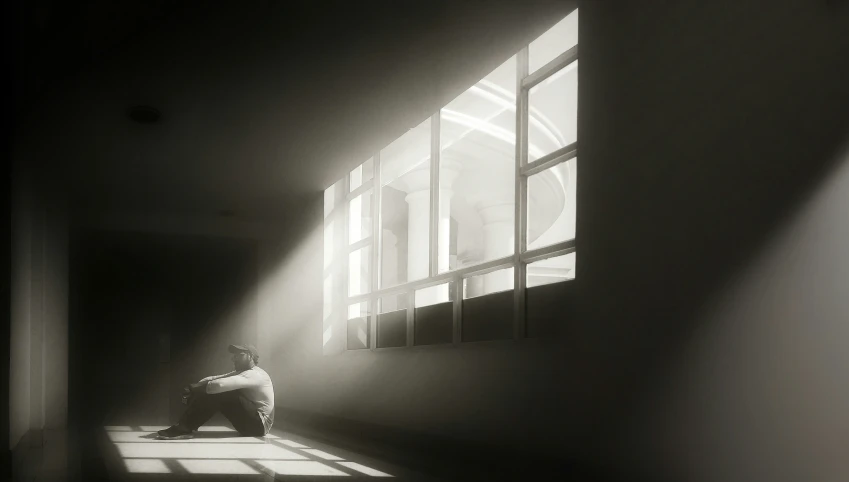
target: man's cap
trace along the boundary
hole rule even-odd
[[[230,353],[245,352],[250,353],[252,357],[255,361],[259,359],[259,355],[258,351],[254,345],[249,344],[245,344],[237,345],[232,344],[228,346],[228,350]]]

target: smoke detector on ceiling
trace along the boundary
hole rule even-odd
[[[149,124],[157,122],[161,118],[161,113],[156,109],[150,106],[142,105],[139,105],[128,108],[127,115],[136,122],[144,124]]]

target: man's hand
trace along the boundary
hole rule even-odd
[[[184,391],[188,390],[190,394],[205,393],[207,388],[208,381],[201,381],[201,382],[190,384],[184,389]]]
[[[205,393],[208,380],[203,380],[199,382],[187,385],[183,388],[182,395],[182,403],[185,405],[189,404],[194,396],[199,393]]]

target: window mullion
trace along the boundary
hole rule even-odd
[[[440,177],[440,111],[431,117],[431,135],[430,158],[430,198],[429,221],[429,276],[435,276],[438,272],[438,259],[439,219]]]
[[[524,89],[530,89],[537,85],[572,63],[578,60],[578,46],[575,45],[544,66],[540,68],[531,75],[527,75],[527,71],[519,83]]]
[[[406,346],[409,347],[413,346],[414,342],[414,332],[415,310],[415,295],[416,289],[410,288],[407,292],[407,319]]]
[[[522,253],[522,263],[530,263],[543,260],[552,257],[558,256],[575,252],[576,246],[576,242],[574,238],[573,239],[540,248],[538,248]]]
[[[577,157],[577,141],[547,155],[530,163],[524,165],[522,170],[524,176],[530,177],[531,176],[549,169],[561,163],[566,162]]]
[[[453,333],[452,338],[453,344],[457,345],[461,343],[462,327],[462,301],[463,290],[462,288],[463,276],[455,276],[453,279],[453,326]]]
[[[373,248],[370,279],[371,286],[368,334],[367,338],[370,349],[376,349],[376,338],[378,302],[378,297],[374,294],[379,290],[381,264],[380,259],[382,251],[381,221],[380,217],[381,207],[381,197],[380,154],[378,151],[373,158],[373,168],[372,185],[374,188],[372,195],[372,250]]]
[[[529,62],[529,47],[525,46],[517,55],[516,110],[516,136],[514,221],[514,300],[514,339],[522,339],[525,335],[525,304],[526,298],[525,265],[522,261],[521,256],[527,245],[527,178],[522,171],[527,162],[528,148],[528,125],[529,121],[528,98],[528,89],[523,88],[523,81],[528,76]]]
[[[349,259],[350,253],[346,248],[349,243],[349,216],[350,202],[347,197],[343,195],[339,202],[340,213],[337,213],[338,218],[341,222],[341,235],[336,249],[336,253],[340,253],[341,288],[342,294],[339,298],[339,303],[342,319],[341,327],[343,325],[346,336],[342,351],[347,351],[348,308],[349,286]],[[350,184],[350,176],[346,175],[342,181],[342,193],[348,193]]]

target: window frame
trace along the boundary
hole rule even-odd
[[[578,44],[565,51],[533,73],[529,74],[529,43],[516,53],[516,112],[514,234],[514,251],[511,255],[440,273],[438,271],[438,236],[440,177],[440,130],[441,108],[430,116],[431,126],[430,150],[429,273],[427,278],[407,282],[380,289],[382,240],[381,199],[381,168],[380,149],[371,156],[373,173],[371,178],[350,192],[350,171],[342,179],[345,197],[341,212],[344,244],[347,248],[341,258],[342,265],[343,295],[339,303],[346,308],[352,304],[368,301],[367,349],[348,349],[346,341],[343,353],[408,349],[427,349],[481,343],[502,343],[506,340],[467,342],[461,342],[463,287],[464,279],[510,267],[514,268],[513,338],[507,342],[526,340],[527,264],[576,252],[577,231],[572,239],[533,249],[527,250],[528,194],[528,178],[560,164],[576,158],[578,154],[578,141],[558,149],[532,162],[528,162],[529,93],[532,88],[578,60]],[[414,345],[415,291],[421,289],[453,281],[453,321],[452,344]],[[377,348],[377,331],[378,301],[382,296],[407,294],[407,346]],[[372,235],[350,245],[348,235],[351,200],[367,192],[372,188]],[[367,246],[371,248],[369,292],[348,297],[348,257],[350,253]]]

